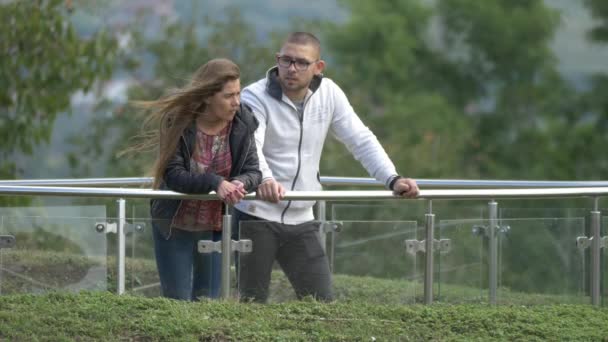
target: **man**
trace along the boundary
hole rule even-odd
[[[313,209],[314,201],[282,201],[286,190],[321,191],[318,175],[320,158],[326,136],[329,131],[342,142],[371,175],[383,183],[397,195],[413,198],[419,194],[416,181],[398,175],[393,164],[374,135],[361,121],[354,111],[342,90],[331,79],[323,78],[324,61],[320,59],[320,42],[314,35],[303,32],[296,32],[289,35],[276,57],[277,65],[267,72],[267,77],[245,88],[242,93],[242,100],[251,107],[260,124],[255,134],[260,167],[264,179],[257,190],[257,195],[262,201],[244,201],[238,204],[234,213],[234,231],[240,228],[241,238],[253,240],[253,253],[241,254],[239,260],[239,289],[242,300],[267,301],[272,265],[276,259],[291,283],[298,298],[312,296],[320,300],[329,301],[333,299],[329,265],[318,235],[318,223],[314,222]]]

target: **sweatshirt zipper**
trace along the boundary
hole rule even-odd
[[[311,94],[305,101],[302,106],[301,112],[296,110],[299,114],[300,130],[300,134],[298,148],[298,164],[295,176],[290,190],[292,191],[295,189],[295,185],[299,176],[300,171],[301,167],[301,152],[303,136],[303,122],[305,106],[313,94]],[[281,223],[284,224],[284,217],[292,202],[293,201],[289,200],[281,215]]]

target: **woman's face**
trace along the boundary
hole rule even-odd
[[[211,119],[215,119],[219,121],[231,121],[234,117],[236,112],[240,106],[240,79],[235,79],[237,80],[229,81],[223,86],[222,90],[206,100],[207,108],[206,112],[210,117]]]

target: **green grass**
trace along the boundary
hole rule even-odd
[[[337,300],[333,303],[318,303],[312,300],[296,301],[291,288],[282,272],[274,272],[271,287],[271,305],[240,303],[234,300],[189,303],[145,296],[158,296],[158,289],[154,288],[132,295],[119,296],[105,291],[72,293],[51,290],[79,281],[90,267],[108,266],[107,285],[109,292],[115,289],[115,258],[86,258],[71,254],[49,251],[27,251],[13,250],[3,252],[0,286],[0,341],[216,341],[494,341],[608,341],[608,307],[598,308],[588,305],[588,297],[580,295],[557,295],[514,292],[507,288],[499,288],[499,307],[487,305],[487,291],[456,284],[444,284],[435,288],[435,304],[430,306],[418,305],[422,300],[422,284],[418,281],[342,275],[335,275],[334,286]],[[154,260],[127,258],[127,288],[157,282]],[[33,290],[27,279],[15,277],[16,273],[52,287]],[[22,292],[46,292],[37,295]]]
[[[107,270],[107,276],[95,289],[116,292],[116,260],[113,256],[100,258],[93,258],[67,253],[51,251],[15,250],[3,251],[0,267],[4,270],[0,275],[0,294],[38,293],[63,288],[79,282],[92,267],[102,267]],[[387,279],[371,277],[336,274],[334,278],[334,291],[337,299],[344,301],[355,301],[379,304],[414,304],[423,302],[423,282],[401,279]],[[544,294],[513,291],[505,286],[498,289],[499,304],[516,305],[578,304],[590,304],[590,297],[585,294]],[[142,291],[132,292],[131,289],[159,282],[154,259],[136,258],[126,258],[126,290],[132,294],[150,297],[159,296],[159,287],[148,287]],[[487,290],[457,284],[441,283],[436,281],[434,291],[435,302],[456,304],[482,304],[488,301]],[[270,303],[276,303],[295,300],[295,295],[288,281],[281,271],[275,271],[272,276]],[[17,273],[26,277],[17,277]]]
[[[60,293],[49,293],[42,295],[16,295],[0,297],[0,340],[36,341],[87,340],[112,341],[174,341],[371,341],[375,339],[379,341],[501,341],[608,341],[608,308],[596,308],[587,305],[505,306],[492,307],[480,304],[440,305],[424,306],[420,305],[374,304],[353,301],[325,304],[312,301],[296,301],[279,304],[245,304],[232,301],[207,301],[192,303],[156,298],[137,297],[128,295],[120,296],[105,292],[82,292],[78,294]]]

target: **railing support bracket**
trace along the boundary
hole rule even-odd
[[[406,252],[411,255],[415,255],[419,252],[426,253],[426,240],[415,240],[404,240]],[[452,245],[450,239],[439,239],[441,240],[433,239],[433,250],[439,251],[442,255],[450,252]]]
[[[200,240],[198,243],[198,252],[204,254],[208,254],[213,252],[222,253],[222,241]],[[230,247],[232,252],[250,253],[253,249],[253,244],[251,240],[231,240]]]
[[[16,240],[14,236],[12,235],[0,235],[0,249],[7,248],[12,248],[15,246],[16,242]]]
[[[117,222],[95,222],[95,230],[99,233],[105,233],[107,234],[112,233],[117,234]],[[143,232],[147,224],[143,222],[135,222],[133,223],[126,223],[124,228],[125,230],[125,234],[134,233],[139,233]]]

